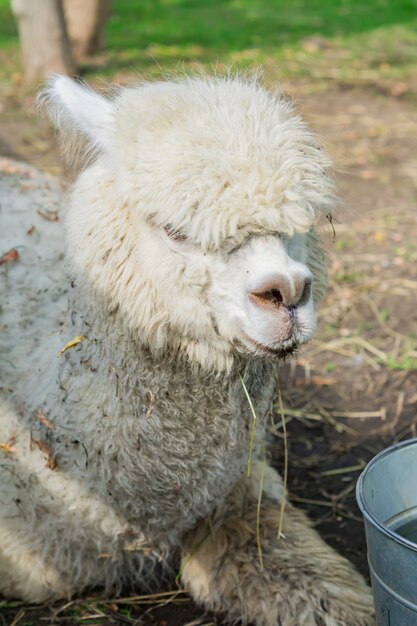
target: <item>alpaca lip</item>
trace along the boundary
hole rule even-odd
[[[256,352],[266,355],[274,356],[276,358],[284,358],[293,354],[301,344],[306,342],[308,338],[300,337],[301,340],[291,339],[293,333],[284,341],[280,343],[277,347],[273,347],[255,340],[242,330],[242,334],[247,345],[248,342],[251,346],[256,348]]]

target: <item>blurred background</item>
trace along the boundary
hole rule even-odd
[[[286,93],[322,139],[333,158],[342,211],[334,222],[335,236],[329,225],[324,231],[329,263],[330,289],[319,311],[319,331],[315,340],[281,370],[290,456],[289,486],[293,502],[307,511],[322,536],[368,575],[362,523],[354,498],[355,481],[367,461],[386,445],[416,435],[417,417],[417,0],[112,0],[62,0],[13,0],[17,23],[8,0],[0,0],[0,157],[22,160],[69,180],[73,174],[63,166],[50,126],[33,112],[34,95],[48,69],[78,75],[106,93],[114,83],[120,85],[195,70],[226,72],[229,67],[245,70],[262,68],[266,87]],[[171,595],[111,603],[94,599],[73,602],[64,609],[51,606],[41,610],[0,602],[0,621],[6,624],[70,623],[111,624],[221,624],[219,618],[204,615],[175,590]],[[283,464],[282,417],[277,409],[269,429],[271,455],[279,468]],[[7,161],[7,173],[13,176],[13,161]]]
[[[296,100],[323,101],[328,90],[344,93],[355,91],[414,104],[417,92],[417,0],[244,0],[112,0],[13,0],[0,0],[0,151],[40,163],[52,170],[57,166],[54,152],[48,160],[48,145],[43,144],[31,108],[34,91],[48,71],[63,71],[78,75],[104,89],[109,81],[123,83],[142,78],[153,79],[170,72],[201,68],[222,72],[228,67],[246,68],[263,67],[266,83],[278,84]],[[59,13],[59,5],[67,20],[63,30],[59,15],[54,20],[52,14]],[[12,14],[11,3],[20,27],[22,45],[20,49],[16,20]]]

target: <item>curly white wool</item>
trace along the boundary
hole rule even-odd
[[[90,586],[103,585],[107,590],[146,584],[177,565],[185,534],[217,509],[218,517],[229,493],[234,503],[247,464],[252,418],[237,374],[242,373],[259,417],[259,436],[274,393],[273,361],[309,339],[315,329],[314,303],[324,292],[326,281],[324,258],[313,228],[318,213],[328,212],[334,200],[328,158],[288,101],[261,88],[255,80],[196,78],[124,88],[108,99],[69,79],[60,76],[52,81],[42,98],[72,154],[88,152],[91,160],[73,186],[65,218],[69,296],[60,255],[60,224],[36,223],[40,240],[29,242],[23,223],[14,222],[13,204],[22,192],[8,181],[11,203],[0,216],[15,224],[8,240],[9,247],[22,245],[18,281],[3,281],[3,349],[9,354],[2,367],[2,403],[0,407],[0,441],[13,441],[12,452],[0,455],[0,588],[3,593],[37,601],[71,595]],[[366,617],[370,612],[362,583],[343,561],[346,578]],[[233,615],[256,619],[249,607],[229,601],[225,594],[223,609]],[[77,335],[85,338],[58,359],[58,349]],[[267,609],[256,617],[258,624],[271,623]],[[269,301],[284,294],[288,301],[276,307]],[[40,202],[47,183],[33,194],[33,202]],[[306,591],[306,617],[314,610]],[[18,300],[22,313],[14,313]],[[274,564],[270,576],[280,571]]]

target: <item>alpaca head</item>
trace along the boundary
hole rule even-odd
[[[44,97],[52,118],[61,131],[68,151],[89,151],[91,161],[75,183],[67,218],[67,240],[73,271],[84,279],[89,288],[101,295],[111,311],[118,308],[132,331],[151,349],[183,354],[204,367],[224,370],[231,366],[237,353],[266,355],[273,359],[288,354],[311,337],[315,329],[314,304],[325,289],[325,268],[313,225],[319,212],[330,212],[334,197],[327,156],[288,102],[260,87],[255,80],[208,78],[191,78],[176,82],[147,83],[130,88],[122,88],[111,100],[65,77],[52,79]]]

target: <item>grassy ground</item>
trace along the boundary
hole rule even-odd
[[[221,72],[232,65],[238,68],[263,68],[266,83],[274,85],[278,79],[290,95],[300,98],[325,92],[336,85],[345,89],[359,86],[377,93],[407,100],[413,105],[417,94],[417,0],[260,0],[256,2],[248,0],[114,0],[112,13],[106,28],[106,48],[94,58],[88,60],[79,70],[84,78],[100,87],[105,87],[108,81],[123,83],[143,77],[152,79],[165,73],[204,68]],[[56,172],[62,167],[56,163],[56,154],[50,150],[49,129],[37,121],[33,113],[33,99],[37,86],[28,87],[23,83],[16,29],[8,0],[0,0],[0,123],[4,127],[0,139],[0,151],[4,154],[31,161]]]
[[[137,78],[137,74],[153,77],[183,68],[216,67],[221,70],[231,63],[250,68],[262,64],[268,84],[278,81],[297,100],[299,108],[323,138],[336,164],[338,185],[344,201],[344,222],[336,224],[336,240],[325,233],[329,257],[330,290],[319,314],[319,332],[316,339],[282,372],[290,455],[289,482],[293,501],[311,515],[319,532],[366,574],[367,570],[362,523],[354,501],[354,487],[359,471],[374,453],[395,441],[417,435],[417,210],[417,0],[322,1],[259,0],[212,1],[204,0],[114,0],[113,14],[107,26],[106,50],[81,68],[85,78],[105,87],[110,77],[121,83]],[[221,624],[216,617],[206,616],[175,590],[170,595],[109,601],[96,596],[71,603],[40,608],[0,601],[0,624],[27,626],[38,624],[122,624],[149,623],[164,626],[195,624]],[[0,0],[0,153],[22,159],[57,173],[65,173],[48,126],[37,122],[30,110],[34,92],[23,85],[16,36],[7,1]],[[277,465],[282,466],[282,434],[277,411],[275,426],[271,426],[271,455]]]
[[[112,14],[106,28],[106,51],[93,66],[81,68],[85,75],[94,76],[97,72],[103,76],[129,70],[154,74],[183,65],[190,66],[201,65],[221,68],[232,63],[245,66],[262,63],[272,73],[279,67],[280,77],[308,77],[317,80],[333,79],[370,81],[382,79],[386,81],[415,76],[415,64],[417,45],[417,0],[291,0],[157,0],[114,0]],[[8,0],[0,0],[0,47],[3,61],[0,80],[18,82],[21,74],[17,59],[17,35]]]

